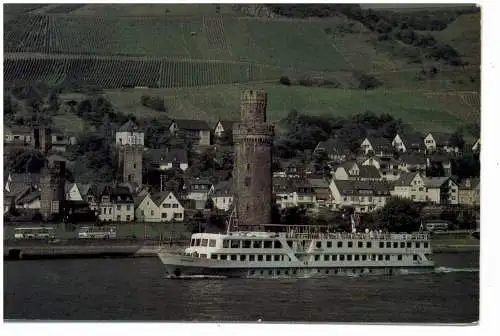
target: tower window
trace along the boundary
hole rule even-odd
[[[137,166],[135,162],[133,165],[133,168],[137,168]]]
[[[246,177],[244,181],[244,185],[247,186],[251,185],[250,184],[250,177]]]
[[[246,166],[247,167],[247,171],[251,170],[250,169],[250,165],[248,162]]]

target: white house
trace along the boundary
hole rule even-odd
[[[423,176],[417,172],[403,172],[398,180],[394,181],[394,188],[391,193],[393,197],[394,196],[409,199],[416,202],[423,202],[427,201],[427,189],[425,185],[425,181]]]
[[[425,145],[428,152],[432,152],[440,149],[446,152],[458,152],[459,148],[451,145],[452,134],[448,133],[438,132],[433,132],[427,134],[424,140]]]
[[[188,189],[188,193],[186,198],[195,202],[195,208],[199,210],[204,208],[205,204],[208,199],[209,194],[213,193],[214,189],[213,185],[210,181],[203,179],[194,179],[189,182]]]
[[[161,220],[160,209],[157,204],[153,200],[148,192],[146,192],[136,197],[135,202],[135,218],[137,222],[160,222]]]
[[[128,188],[120,186],[113,188],[109,186],[106,186],[101,193],[99,207],[99,218],[101,221],[124,222],[129,222],[134,220],[134,201]]]
[[[66,184],[66,200],[75,201],[82,201],[83,199],[77,183],[69,183],[71,184]]]
[[[194,140],[195,144],[198,145],[206,146],[210,145],[210,133],[211,129],[207,122],[203,120],[193,120],[177,119],[173,120],[169,126],[169,130],[172,135],[188,138]]]
[[[302,206],[309,209],[316,208],[317,204],[316,193],[309,180],[300,179],[278,178],[273,178],[273,192],[276,198],[276,203],[280,209],[297,206]]]
[[[160,160],[159,165],[159,170],[168,170],[174,168],[172,167],[177,167],[184,171],[188,169],[188,158],[187,151],[183,149],[177,148],[169,148],[165,156]]]
[[[362,165],[355,162],[346,162],[335,169],[332,175],[334,179],[341,180],[382,180],[381,176],[378,170],[375,166],[369,165]]]
[[[419,134],[413,133],[406,134],[398,133],[392,141],[392,146],[399,152],[417,151],[418,152],[423,151],[425,148],[423,138]]]
[[[231,181],[222,181],[215,186],[214,191],[211,195],[215,207],[224,211],[228,211],[233,202],[233,196],[231,184]]]
[[[167,191],[158,193],[152,196],[152,198],[155,202],[159,210],[160,214],[160,222],[180,221],[184,221],[184,208],[177,198],[172,192]]]
[[[427,188],[427,200],[438,204],[458,204],[459,200],[459,196],[458,185],[449,177],[435,177],[431,178],[426,178],[424,181]]]
[[[347,180],[339,180],[331,179],[330,188],[332,195],[332,209],[339,209],[347,206],[354,207],[356,212],[370,212],[378,209],[384,206],[387,200],[391,195],[388,183],[384,181],[369,181]]]
[[[398,180],[400,172],[398,169],[399,165],[398,161],[391,157],[378,157],[374,156],[376,157],[371,157],[361,162],[362,165],[368,165],[373,166],[379,171],[381,176],[383,180],[391,181]]]
[[[237,121],[233,121],[219,120],[217,123],[215,128],[214,131],[215,136],[220,137],[222,137],[226,131],[232,131],[232,128],[235,123],[237,123]]]

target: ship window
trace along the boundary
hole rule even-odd
[[[253,255],[249,255],[249,261],[254,261],[255,260],[255,256]]]
[[[325,270],[325,274],[329,274],[329,270]]]
[[[354,255],[354,259],[355,261],[359,261],[359,255],[355,254],[357,255]]]
[[[297,272],[296,269],[293,269],[292,273],[293,273],[295,276]]]
[[[339,248],[342,248],[342,243],[340,240],[337,244],[338,249]]]
[[[358,248],[362,248],[363,246],[363,242],[362,241],[358,241]]]
[[[237,255],[231,255],[231,259],[232,261],[236,261],[237,259]]]
[[[367,255],[362,255],[362,260],[365,261],[367,260]]]
[[[340,261],[344,261],[345,257],[344,255],[339,255],[339,257]]]
[[[418,242],[416,242],[415,245],[416,248],[420,248],[420,243]]]
[[[231,248],[239,248],[240,246],[240,241],[238,240],[231,240],[231,243],[230,244]]]
[[[268,240],[265,240],[264,243],[264,248],[272,248],[272,241]]]
[[[262,244],[262,242],[260,241],[253,241],[253,248],[261,248]]]
[[[350,261],[352,260],[352,255],[347,255],[347,260]]]
[[[207,258],[207,254],[200,254],[200,258]]]
[[[220,259],[223,260],[227,260],[227,255],[223,254],[221,256],[220,254]]]
[[[376,255],[372,254],[374,255],[371,255],[371,260],[374,261],[376,260]]]
[[[348,248],[352,248],[353,247],[353,243],[354,242],[350,241],[348,243]]]
[[[326,246],[328,247],[326,248],[331,248],[332,246],[332,241],[327,241]]]
[[[418,260],[418,255],[414,254],[413,256],[413,260],[415,261]]]
[[[386,248],[390,248],[391,247],[391,243],[390,242],[386,242]]]
[[[332,261],[336,261],[337,259],[337,255],[332,255]]]
[[[250,275],[254,275],[255,271],[254,270],[250,270]]]
[[[316,248],[321,248],[322,244],[322,242],[321,241],[317,241],[316,244]]]
[[[405,248],[405,243],[403,242],[401,242],[400,245],[401,248]]]
[[[282,246],[282,245],[280,241],[274,241],[274,248],[278,249],[283,247]]]
[[[390,255],[385,255],[385,260],[388,261],[390,260]]]
[[[287,270],[286,269],[284,273],[286,274],[284,275],[289,275],[289,271]]]
[[[277,270],[277,275],[280,275],[281,273],[281,271],[279,270]]]
[[[201,245],[202,247],[206,247],[208,244],[208,239],[202,239],[201,241]]]
[[[379,261],[383,260],[383,255],[378,255],[378,259]]]
[[[242,248],[251,248],[251,245],[252,241],[248,240],[243,240],[242,243]]]
[[[330,256],[328,255],[324,255],[324,261],[329,261]]]
[[[210,239],[209,242],[209,247],[216,247],[216,240],[212,239]]]
[[[336,268],[334,271],[334,274],[338,274],[338,270]]]
[[[274,255],[274,261],[280,261],[281,257],[280,255]]]
[[[223,240],[223,248],[229,248],[229,244],[230,244],[229,240]]]
[[[217,254],[211,254],[211,259],[217,259],[218,255],[217,257]]]
[[[383,248],[384,246],[384,242],[380,242],[379,245],[380,248]]]
[[[272,256],[270,255],[266,255],[266,261],[272,261]]]
[[[407,248],[411,248],[412,247],[412,243],[411,242],[407,242],[406,244]]]
[[[424,242],[424,248],[428,248],[428,243],[426,242]]]
[[[200,239],[196,239],[195,244],[195,246],[200,246]]]
[[[401,261],[402,259],[402,255],[398,255],[398,261]]]
[[[315,255],[315,261],[318,261],[320,256],[319,255]]]
[[[241,255],[240,257],[240,261],[245,261],[246,259],[246,255]]]
[[[366,246],[367,248],[371,248],[372,247],[372,243],[371,242],[367,242]]]
[[[273,273],[272,269],[271,271],[270,269],[268,272],[269,275],[272,275]]]
[[[263,259],[263,255],[258,255],[258,261],[263,261],[264,257]]]
[[[398,243],[397,242],[393,242],[393,248],[397,248],[398,247]]]
[[[287,241],[287,245],[291,248],[293,248],[293,241]]]

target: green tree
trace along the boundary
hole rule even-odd
[[[421,219],[420,214],[420,210],[417,204],[416,204],[410,200],[396,197],[392,197],[387,202],[383,208],[379,210],[376,216],[381,226],[391,232],[413,232],[419,230]]]

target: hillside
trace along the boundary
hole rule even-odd
[[[242,86],[263,87],[270,91],[270,114],[276,121],[293,108],[312,113],[356,114],[368,109],[379,113],[388,112],[401,117],[420,129],[432,121],[436,130],[478,120],[480,77],[479,63],[480,49],[480,13],[461,15],[444,30],[430,32],[436,39],[452,46],[469,64],[465,66],[452,66],[440,60],[422,58],[422,64],[411,61],[423,52],[417,47],[398,40],[384,38],[361,22],[342,14],[329,17],[300,19],[279,17],[261,6],[248,6],[243,9],[230,5],[199,4],[195,5],[161,4],[66,5],[52,4],[47,6],[9,7],[5,12],[9,19],[4,28],[4,87],[44,82],[67,93],[98,87],[104,89],[116,108],[144,113],[143,117],[154,115],[141,107],[137,95],[146,90],[133,87],[145,87],[165,97],[172,115],[213,120],[219,117],[235,117],[238,112],[238,91]],[[54,118],[60,126],[73,124],[59,115]],[[290,79],[292,87],[277,84],[283,75]],[[364,91],[367,78],[374,84],[367,89],[379,88],[373,91]]]

